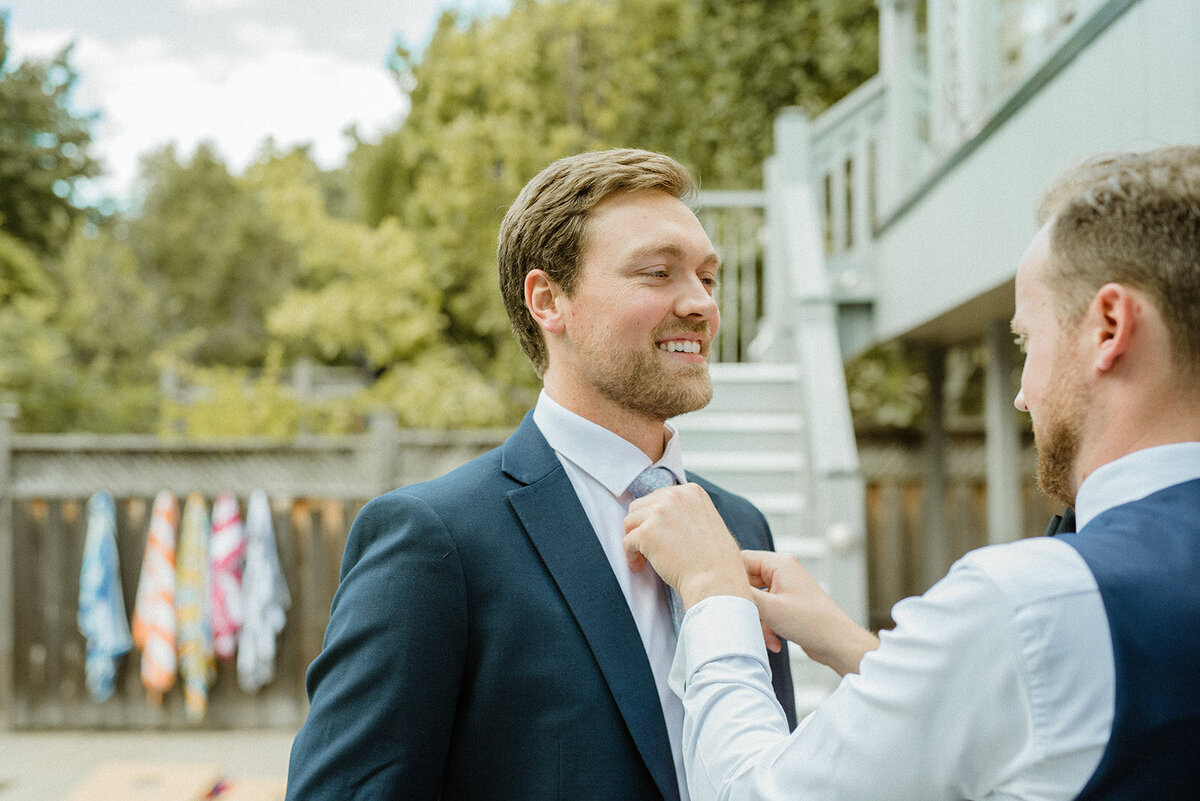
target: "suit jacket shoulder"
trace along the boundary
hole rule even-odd
[[[714,505],[739,543],[746,549],[773,550],[774,544],[769,525],[761,511],[746,498],[723,488],[700,476],[688,471],[688,479],[704,488],[712,500]]]

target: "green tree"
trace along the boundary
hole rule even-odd
[[[122,238],[127,226],[119,224],[78,229],[51,270],[60,289],[57,307],[49,321],[65,343],[75,391],[52,400],[60,409],[57,416],[66,428],[99,432],[153,432],[158,411],[158,363],[154,356],[164,342],[159,302],[144,274],[129,243]]]
[[[78,76],[69,64],[69,46],[48,62],[28,61],[15,66],[10,63],[6,32],[6,17],[0,13],[0,230],[27,244],[39,257],[59,252],[71,229],[84,213],[74,202],[74,188],[79,179],[96,176],[100,167],[90,154],[92,117],[74,113],[69,102]]]
[[[262,198],[233,175],[210,146],[201,144],[190,159],[180,159],[172,145],[144,160],[142,177],[147,188],[142,210],[129,224],[128,241],[136,257],[142,275],[158,300],[157,319],[164,350],[176,358],[202,365],[260,365],[265,357],[268,339],[266,316],[273,303],[295,280],[296,254],[264,209]]]
[[[70,102],[77,75],[69,63],[70,47],[52,59],[13,64],[9,54],[6,17],[0,13],[0,355],[0,395],[19,402],[22,411],[17,425],[26,430],[59,430],[73,426],[81,388],[71,360],[70,344],[53,322],[63,296],[50,267],[86,213],[73,200],[77,181],[98,174],[98,164],[90,154],[92,117],[74,113]]]
[[[30,247],[0,229],[0,368],[0,398],[18,401],[21,408],[20,427],[29,430],[56,430],[69,425],[62,400],[74,395],[76,389],[69,365],[67,344],[48,323],[58,300],[57,293]]]
[[[442,294],[415,249],[412,237],[391,217],[373,226],[331,215],[329,185],[304,148],[285,153],[269,151],[239,179],[296,258],[290,286],[282,288],[266,319],[271,349],[264,370],[255,374],[244,368],[181,366],[181,376],[197,393],[187,404],[168,403],[164,409],[163,429],[192,436],[240,433],[279,437],[303,431],[341,432],[356,429],[371,412],[387,408],[406,426],[439,428],[504,424],[516,415],[494,386],[447,344]],[[357,368],[367,384],[364,390],[335,399],[315,400],[298,396],[289,384],[282,364],[308,358],[322,364]]]
[[[284,294],[267,318],[271,333],[289,348],[290,356],[308,356],[325,363],[357,365],[379,381],[377,388],[352,402],[391,409],[404,424],[425,427],[492,425],[507,421],[513,412],[487,379],[448,344],[443,292],[415,246],[413,236],[390,217],[374,226],[330,216],[316,166],[302,150],[258,164],[248,172],[246,179],[261,195],[266,211],[298,254],[298,276],[293,288]],[[430,397],[462,398],[462,407],[444,402],[430,403]]]

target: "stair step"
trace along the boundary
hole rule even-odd
[[[711,412],[703,410],[674,418],[671,422],[679,431],[683,439],[685,453],[739,451],[758,452],[766,450],[787,450],[801,452],[806,448],[802,419],[798,414],[782,412]]]
[[[807,460],[799,451],[760,451],[756,452],[703,450],[698,451],[694,449],[685,456],[685,467],[705,475],[709,473],[762,475],[783,473],[793,480],[807,467]]]
[[[798,364],[787,362],[718,362],[710,365],[710,373],[714,382],[729,380],[742,383],[763,381],[767,383],[786,382],[795,382],[799,380],[800,374]]]
[[[761,412],[741,410],[737,411],[712,411],[705,409],[674,417],[671,423],[681,430],[696,431],[724,431],[751,432],[767,430],[778,432],[799,432],[803,429],[802,417],[797,412]]]
[[[795,365],[776,363],[713,364],[710,369],[714,388],[713,399],[705,410],[712,412],[737,412],[751,410],[758,412],[796,412],[800,409],[799,372]]]

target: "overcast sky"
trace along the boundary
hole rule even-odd
[[[211,140],[236,171],[251,161],[264,138],[272,135],[281,146],[311,142],[315,158],[327,168],[340,162],[347,148],[343,130],[352,123],[368,139],[400,122],[408,102],[385,66],[397,37],[417,51],[425,45],[442,8],[452,7],[477,15],[507,8],[509,0],[0,0],[0,14],[7,14],[10,60],[50,57],[70,41],[76,44],[70,61],[80,76],[74,103],[78,111],[101,113],[92,131],[108,177],[88,195],[113,195],[122,200],[136,175],[138,155],[172,140],[187,154],[202,140]]]

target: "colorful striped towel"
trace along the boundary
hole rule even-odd
[[[126,617],[117,553],[115,503],[107,492],[97,492],[88,500],[86,535],[81,568],[77,623],[79,629],[86,639],[85,677],[88,691],[96,701],[102,702],[114,695],[115,677],[119,659],[131,649],[131,639]]]
[[[163,695],[174,685],[178,667],[176,647],[175,586],[176,544],[179,516],[178,501],[173,493],[164,490],[159,492],[154,501],[137,592],[132,627],[133,642],[141,651],[141,678],[150,703],[161,705]]]
[[[210,616],[215,653],[221,658],[230,659],[234,656],[238,632],[242,625],[242,573],[247,544],[237,500],[232,492],[223,492],[217,498],[213,507],[210,559]]]
[[[250,496],[247,514],[247,529],[248,545],[243,582],[243,600],[244,620],[238,644],[237,666],[239,684],[245,692],[255,692],[274,678],[277,635],[283,630],[291,598],[279,560],[268,499],[263,490],[255,490]]]
[[[207,704],[207,689],[215,675],[212,641],[207,605],[209,597],[209,519],[204,498],[200,493],[192,493],[186,500],[183,513],[176,567],[176,613],[180,670],[184,685],[186,712],[188,720],[195,722],[203,721]]]

